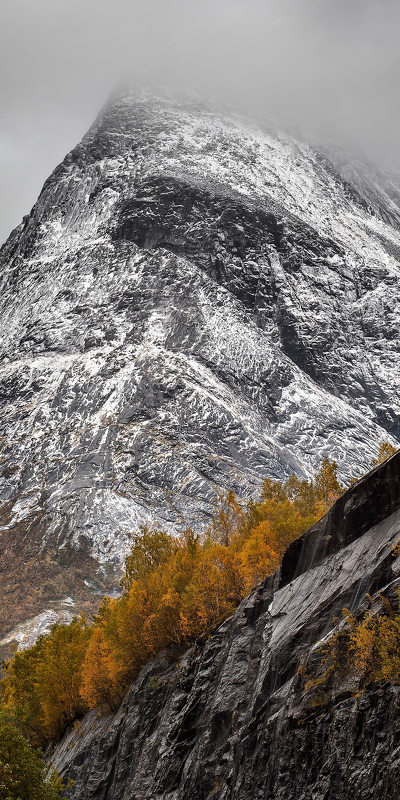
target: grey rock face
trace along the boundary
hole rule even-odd
[[[392,800],[397,796],[400,698],[400,686],[372,683],[360,695],[347,677],[337,679],[329,696],[321,696],[320,686],[304,691],[297,671],[304,662],[311,663],[322,640],[332,632],[334,615],[340,615],[343,607],[366,610],[366,594],[382,591],[395,602],[399,585],[400,558],[394,559],[391,552],[400,535],[400,454],[349,490],[320,524],[316,549],[313,530],[301,536],[302,553],[293,576],[278,572],[255,589],[232,616],[207,639],[200,641],[175,664],[164,653],[144,668],[117,713],[104,718],[92,711],[56,748],[50,762],[76,782],[69,795],[74,800],[202,800],[208,796],[219,800],[348,800],[349,796],[357,800]],[[321,557],[323,542],[333,542],[328,555]],[[354,526],[349,528],[346,510],[352,509]],[[354,514],[359,508],[358,527]],[[363,524],[369,514],[370,526]]]
[[[305,144],[191,100],[127,92],[116,98],[80,143],[48,179],[35,206],[1,249],[1,309],[0,396],[1,404],[0,553],[6,576],[14,575],[3,591],[7,607],[18,608],[25,589],[17,576],[19,560],[29,566],[28,584],[40,570],[40,586],[48,587],[28,607],[36,614],[54,597],[84,597],[85,586],[96,578],[97,566],[102,565],[101,581],[115,585],[115,573],[129,546],[128,533],[147,520],[158,520],[167,527],[206,524],[215,490],[231,488],[244,499],[257,492],[265,475],[281,480],[294,471],[303,476],[313,472],[325,454],[338,460],[343,477],[364,472],[382,440],[397,443],[400,435],[398,394],[400,241],[395,188],[386,188],[369,172],[353,177]],[[82,565],[69,586],[59,587],[36,554],[47,551],[62,584],[61,552],[71,566],[78,552]]]

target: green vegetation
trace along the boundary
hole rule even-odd
[[[18,728],[4,714],[0,714],[0,800],[56,800],[63,796],[65,787],[55,771],[49,775],[40,751],[33,748]]]

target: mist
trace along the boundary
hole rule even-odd
[[[30,0],[2,0],[0,35],[0,83],[1,97],[0,146],[0,243],[34,204],[44,181],[68,151],[80,140],[113,90],[121,81],[142,84],[157,82],[176,84],[218,97],[256,116],[269,118],[282,127],[311,139],[334,139],[348,147],[359,149],[378,164],[400,170],[400,115],[398,86],[400,70],[400,5],[397,0],[200,0]]]

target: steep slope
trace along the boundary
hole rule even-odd
[[[114,98],[91,130],[48,179],[34,208],[1,250],[1,470],[0,605],[4,628],[71,595],[77,609],[114,585],[119,565],[128,546],[127,533],[146,520],[157,519],[167,526],[205,524],[215,489],[233,488],[244,499],[257,490],[266,475],[280,479],[291,473],[310,474],[325,454],[338,460],[343,477],[365,470],[382,440],[398,441],[400,435],[398,390],[400,241],[395,200],[381,190],[372,172],[353,185],[327,157],[282,133],[264,129],[191,98],[126,91]]]
[[[216,800],[349,800],[393,800],[398,796],[400,687],[389,683],[371,683],[361,694],[355,677],[337,676],[329,691],[317,684],[305,691],[299,668],[314,661],[319,647],[332,631],[334,614],[340,616],[343,606],[360,611],[368,609],[372,594],[382,592],[397,608],[400,582],[400,557],[393,558],[392,547],[400,538],[400,453],[342,495],[326,517],[287,549],[281,571],[261,583],[230,618],[207,639],[200,641],[175,664],[163,653],[143,669],[117,714],[102,717],[93,711],[65,736],[50,760],[75,783],[68,796],[74,800],[199,800],[207,797]]]

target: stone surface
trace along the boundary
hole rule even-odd
[[[397,188],[364,165],[343,162],[343,153],[319,152],[285,134],[187,97],[127,91],[114,98],[82,141],[49,177],[34,208],[10,237],[0,252],[0,425],[0,636],[24,619],[53,608],[67,596],[90,612],[100,592],[117,587],[121,562],[129,547],[129,532],[148,520],[159,520],[166,528],[206,525],[215,490],[232,488],[244,500],[257,492],[265,475],[282,480],[292,472],[310,476],[325,455],[338,460],[342,478],[366,471],[382,440],[397,444],[400,436],[398,395],[400,242]]]
[[[367,595],[382,591],[398,604],[399,558],[393,558],[392,547],[400,538],[400,496],[398,492],[400,453],[350,489],[319,525],[319,539],[334,542],[325,558],[316,548],[314,563],[310,557],[313,539],[309,531],[301,537],[304,552],[308,551],[308,569],[300,559],[296,576],[283,578],[280,572],[261,583],[238,608],[235,614],[216,629],[212,635],[199,641],[174,664],[165,652],[144,668],[117,712],[104,718],[93,710],[57,745],[50,762],[75,783],[68,796],[74,800],[236,800],[359,800],[396,800],[400,775],[400,686],[372,683],[362,693],[345,678],[338,679],[328,695],[317,686],[304,692],[298,667],[312,661],[321,642],[333,629],[333,619],[345,606],[356,612],[369,607]],[[358,508],[360,524],[350,529],[345,508]],[[392,503],[384,507],[381,502],[391,485]],[[363,513],[369,514],[370,526],[363,523]]]

